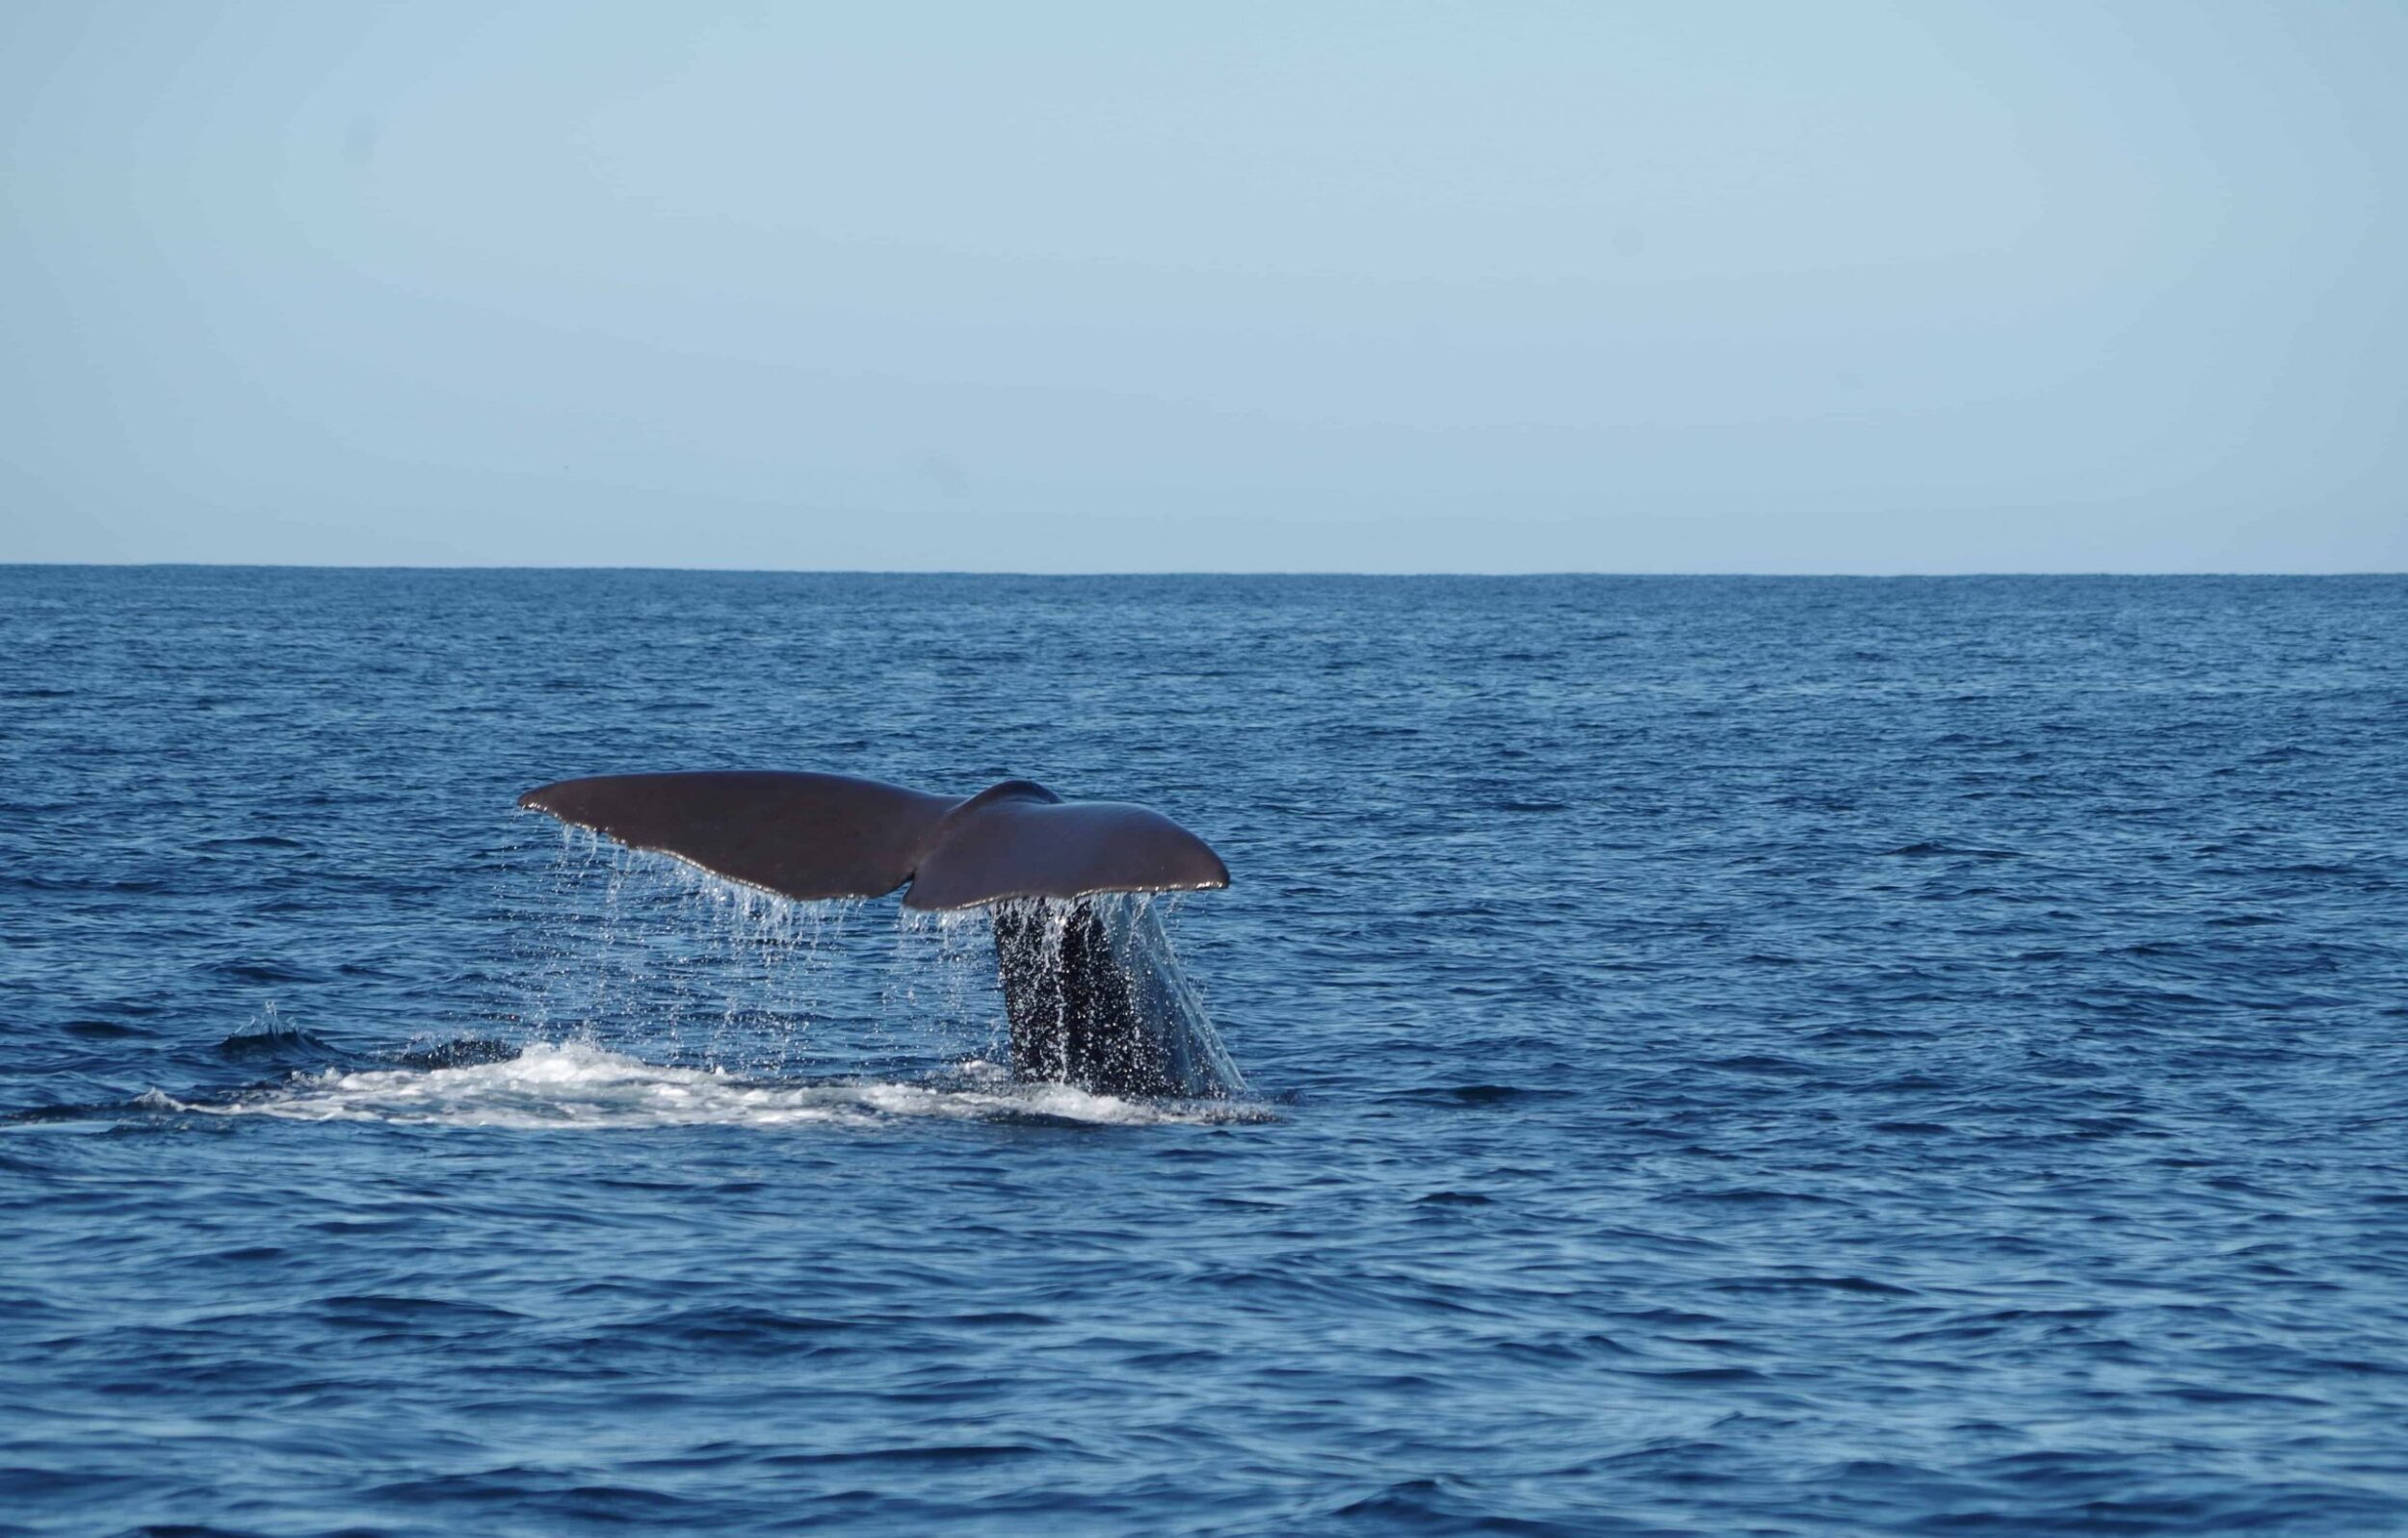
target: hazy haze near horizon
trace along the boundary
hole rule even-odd
[[[0,275],[11,318],[0,389],[0,560],[530,563],[1059,570],[2312,571],[2407,568],[2408,273],[2408,10],[2364,5],[1108,7],[174,6],[29,3],[0,13]]]

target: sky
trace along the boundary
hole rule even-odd
[[[0,560],[1041,571],[2172,572],[2408,570],[2408,8],[2386,0],[2033,0],[2029,3],[1319,3],[1107,4],[207,3],[13,0],[0,10]]]

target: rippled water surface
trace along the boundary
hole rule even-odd
[[[2408,1533],[2408,580],[1140,580],[0,568],[0,1532],[452,1533]],[[1213,841],[1237,884],[1175,903],[1169,928],[1250,1088],[1234,1102],[1139,1103],[1008,1082],[985,930],[867,903],[798,908],[604,847],[511,807],[519,790],[574,773],[719,766],[836,769],[964,795],[1008,775],[1161,808]]]

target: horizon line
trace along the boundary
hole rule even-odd
[[[1176,578],[1342,578],[1363,580],[1631,580],[1907,581],[2040,579],[2081,580],[2321,579],[2408,577],[2408,569],[2234,570],[2230,569],[1948,570],[1919,571],[1640,570],[1569,569],[1363,571],[1335,568],[1034,570],[1006,568],[795,567],[646,563],[425,562],[320,562],[234,560],[0,560],[0,569],[75,569],[376,572],[533,572],[966,578],[987,577],[1059,580]]]

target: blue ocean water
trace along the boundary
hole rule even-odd
[[[252,1533],[1693,1534],[2408,1532],[2408,580],[1104,579],[16,567],[0,578],[0,1531]],[[1009,1084],[993,1068],[1003,1014],[977,925],[901,923],[893,902],[802,907],[763,899],[512,810],[519,790],[574,773],[735,765],[842,770],[963,795],[1010,774],[1169,811],[1226,855],[1236,884],[1177,902],[1171,931],[1250,1087],[1236,1103],[1149,1105]]]

